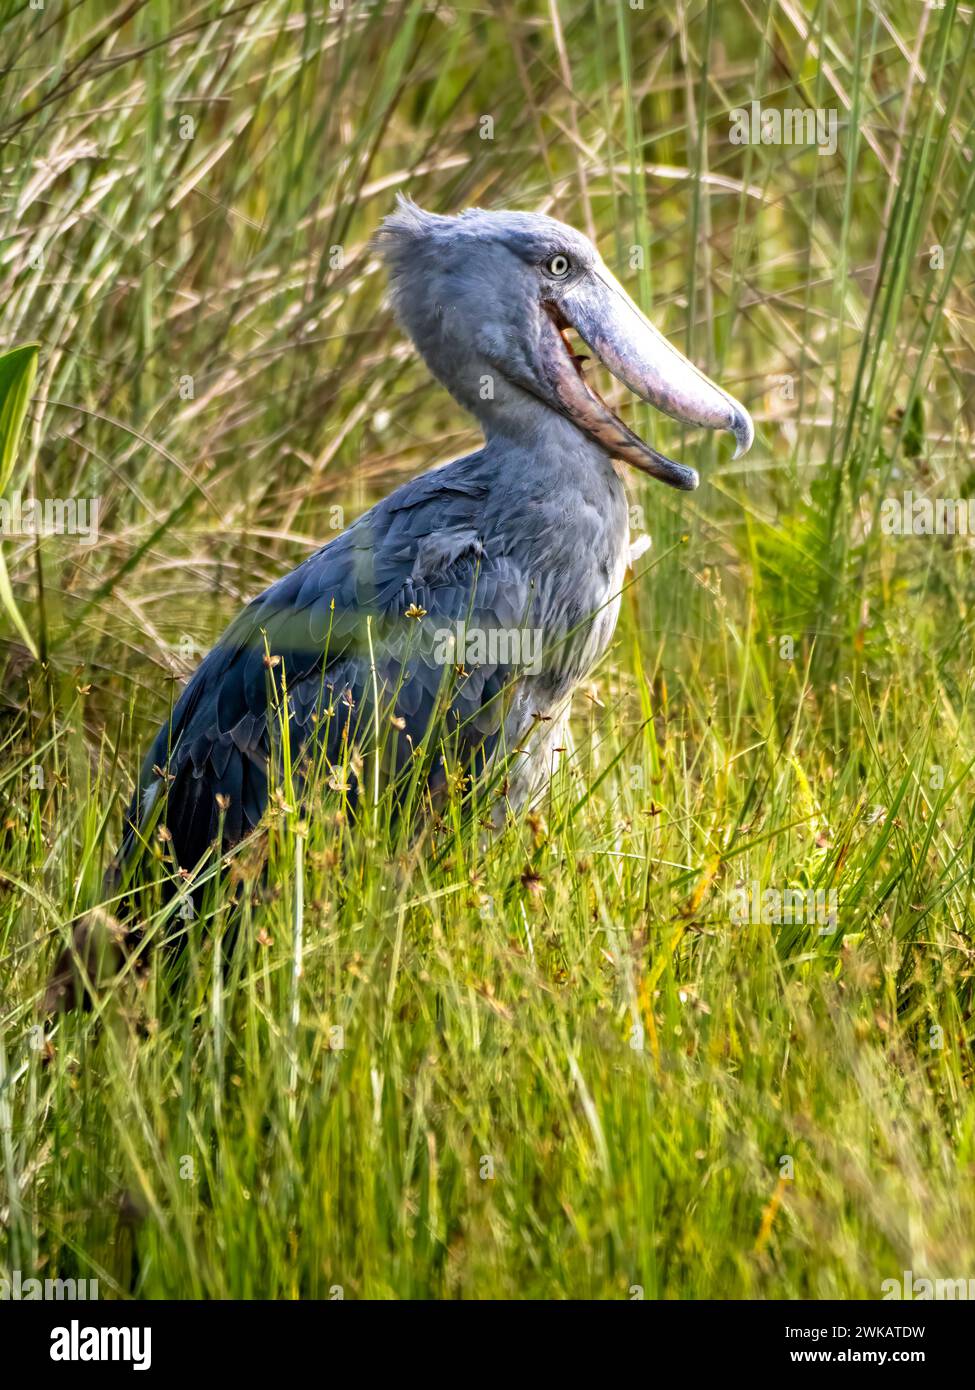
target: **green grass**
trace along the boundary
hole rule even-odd
[[[877,523],[884,497],[973,492],[973,29],[966,10],[856,4],[629,6],[601,0],[434,4],[138,3],[49,4],[0,3],[0,349],[41,344],[26,431],[4,495],[100,498],[98,545],[63,537],[4,539],[11,593],[37,657],[5,602],[0,750],[0,1269],[99,1278],[104,1296],[558,1297],[879,1297],[884,1278],[975,1274],[973,1038],[972,540],[886,536]],[[475,445],[476,435],[391,324],[369,238],[399,188],[441,212],[472,205],[542,208],[593,231],[607,260],[668,334],[754,411],[759,440],[743,461],[631,403],[635,425],[704,474],[692,498],[633,480],[634,525],[654,538],[625,595],[615,645],[576,702],[572,755],[542,804],[491,838],[453,806],[413,837],[372,807],[353,833],[332,795],[295,813],[286,787],[269,826],[267,887],[248,848],[231,868],[252,890],[227,972],[217,943],[229,926],[225,895],[215,885],[205,923],[194,924],[179,981],[162,965],[100,993],[96,1010],[41,1028],[38,1005],[55,954],[101,889],[142,753],[182,678],[242,603],[402,479]],[[836,108],[839,151],[728,143],[728,111],[758,97],[766,107]],[[837,925],[736,922],[735,888],[836,890]]]

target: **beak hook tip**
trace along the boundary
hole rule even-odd
[[[732,430],[736,439],[736,447],[733,458],[737,458],[748,452],[754,440],[754,426],[750,414],[741,406],[736,403],[734,408]]]

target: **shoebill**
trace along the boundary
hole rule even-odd
[[[522,804],[548,777],[573,693],[613,638],[629,554],[628,507],[622,474],[626,465],[679,490],[698,487],[697,471],[665,457],[635,434],[597,394],[566,334],[571,328],[599,362],[634,394],[684,425],[730,431],[740,455],[754,438],[748,412],[661,336],[582,234],[547,215],[474,210],[438,216],[403,198],[378,231],[376,243],[388,269],[395,316],[435,377],[477,421],[484,435],[483,447],[405,483],[256,598],[236,617],[189,681],[147,755],[119,854],[123,865],[150,825],[165,823],[176,864],[191,871],[219,838],[226,849],[258,826],[268,801],[269,764],[282,741],[274,723],[287,719],[290,756],[300,767],[349,768],[349,746],[393,738],[386,771],[403,776],[423,746],[430,752],[424,772],[434,800],[453,764],[475,780],[503,770],[503,806]],[[340,772],[353,800],[363,789]]]

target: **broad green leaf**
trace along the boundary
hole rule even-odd
[[[14,349],[0,356],[0,494],[6,488],[12,473],[18,445],[36,373],[39,351],[38,344],[29,344]]]
[[[36,374],[39,351],[38,344],[29,344],[14,349],[0,356],[0,496],[6,488],[12,475],[17,451]],[[0,603],[35,658],[39,653],[16,603],[2,551],[0,549]]]

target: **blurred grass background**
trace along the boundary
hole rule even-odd
[[[970,9],[802,0],[635,6],[610,0],[467,3],[45,3],[0,2],[0,349],[35,340],[42,349],[27,430],[6,495],[100,499],[98,539],[11,537],[2,548],[34,653],[5,614],[0,750],[0,1276],[10,1268],[100,1278],[103,1295],[599,1297],[878,1297],[885,1277],[973,1275],[972,918],[972,541],[966,537],[887,537],[876,522],[883,497],[972,493],[973,98]],[[486,845],[455,821],[444,847],[282,814],[273,828],[276,873],[247,916],[231,976],[213,967],[222,906],[192,952],[191,988],[173,999],[159,978],[40,1033],[36,1008],[55,949],[98,895],[140,756],[175,687],[242,603],[407,476],[477,446],[477,435],[392,325],[370,237],[400,189],[438,212],[473,206],[544,209],[585,230],[661,329],[754,412],[759,438],[744,460],[626,401],[637,428],[705,475],[691,498],[633,480],[633,523],[654,545],[626,596],[616,645],[577,703],[574,760],[543,805]],[[730,143],[730,110],[750,103],[836,111],[838,151]],[[752,883],[837,891],[838,927],[731,922],[730,893]]]

